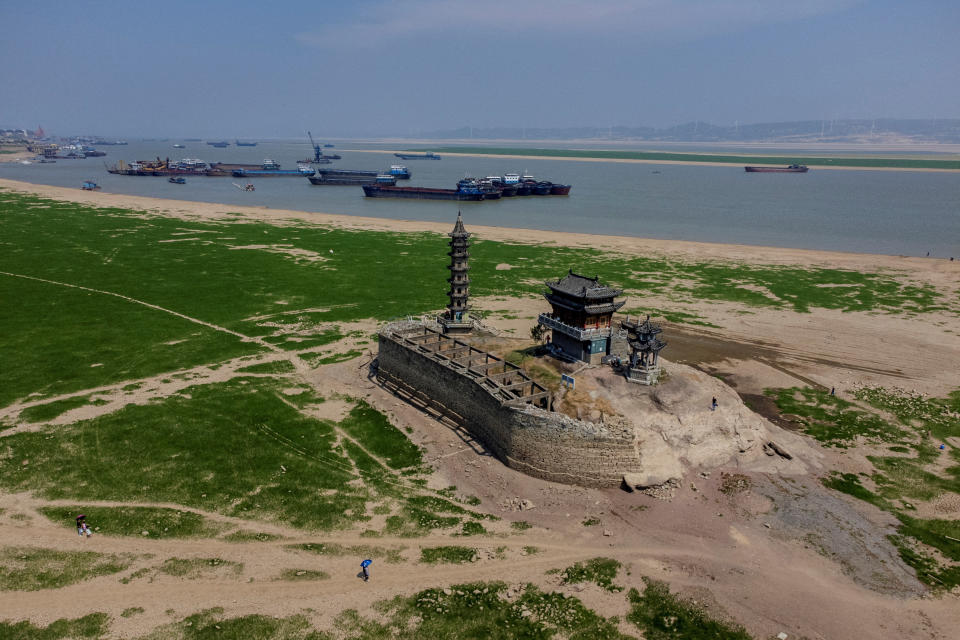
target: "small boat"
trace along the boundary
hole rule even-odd
[[[241,185],[237,183],[231,183],[236,187],[242,191],[246,191],[250,192],[255,191],[255,186],[251,183],[246,183],[245,185]]]
[[[482,179],[478,181],[481,190],[484,196],[484,200],[494,200],[502,198],[502,189],[499,180],[495,181],[488,178],[486,179]]]
[[[229,146],[229,142],[225,141],[209,141],[205,143],[216,148],[225,148]]]
[[[186,182],[185,178],[181,176],[172,176],[168,178],[169,183],[180,184],[185,184]]]
[[[328,148],[332,148],[336,145],[333,144],[327,143],[323,145],[323,147]]]
[[[489,182],[499,190],[502,197],[512,197],[518,195],[519,187],[519,177],[515,174],[509,174],[506,176],[488,176],[482,182]],[[511,182],[508,182],[508,175]]]
[[[552,184],[550,194],[553,195],[569,195],[571,185],[566,185],[553,183],[555,184]]]
[[[547,181],[539,181],[533,188],[533,193],[536,195],[550,195],[552,190],[552,183]]]
[[[186,148],[186,146],[182,144],[178,143],[177,143],[173,145],[173,148],[182,149]]]
[[[83,182],[81,188],[83,190],[93,191],[96,190],[100,190],[101,188],[97,183],[88,180]]]
[[[253,147],[257,146],[258,142],[242,142],[238,140],[235,140],[235,145],[238,147]]]
[[[745,166],[745,172],[766,172],[789,173],[805,173],[809,170],[806,165],[792,164],[787,167],[757,166]]]
[[[397,179],[410,179],[411,175],[409,171],[406,166],[402,165],[391,165],[389,173]]]

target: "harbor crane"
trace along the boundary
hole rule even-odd
[[[322,154],[323,154],[321,146],[315,143],[315,142],[310,131],[308,131],[308,135],[310,142],[313,147],[314,153],[314,162],[318,164],[323,163]]]

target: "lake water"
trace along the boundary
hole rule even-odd
[[[389,154],[345,150],[384,147],[384,143],[344,143],[325,152],[343,155],[328,168],[378,170],[398,162],[406,165],[414,175],[402,184],[450,188],[465,175],[478,177],[515,172],[573,185],[570,197],[518,197],[478,203],[365,198],[359,186],[312,186],[306,178],[255,178],[256,192],[238,191],[232,178],[188,178],[185,185],[170,184],[165,178],[108,175],[103,165],[123,160],[194,157],[213,162],[259,163],[270,157],[290,169],[313,152],[308,144],[261,143],[256,147],[213,148],[203,143],[189,142],[186,149],[172,149],[173,142],[132,142],[127,146],[104,146],[107,157],[29,165],[0,162],[0,178],[75,188],[89,178],[100,184],[103,191],[145,196],[398,219],[451,222],[462,209],[466,223],[573,232],[886,254],[960,256],[960,173],[893,171],[813,170],[806,174],[747,174],[741,166],[686,166],[543,159],[503,159],[444,156],[442,160],[400,160]]]

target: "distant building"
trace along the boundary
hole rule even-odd
[[[613,336],[612,314],[624,305],[625,301],[616,301],[623,291],[600,284],[598,276],[591,278],[577,274],[571,270],[561,280],[544,283],[551,290],[543,295],[552,307],[551,313],[539,314],[538,323],[548,329],[552,330],[551,341],[553,348],[558,354],[569,358],[594,364],[600,363],[603,357],[611,353],[611,340]]]

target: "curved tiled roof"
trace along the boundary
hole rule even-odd
[[[546,281],[545,285],[553,291],[573,297],[591,299],[612,298],[622,294],[622,290],[611,288],[599,283],[599,276],[591,278],[575,273],[571,269],[566,276],[557,281]]]

